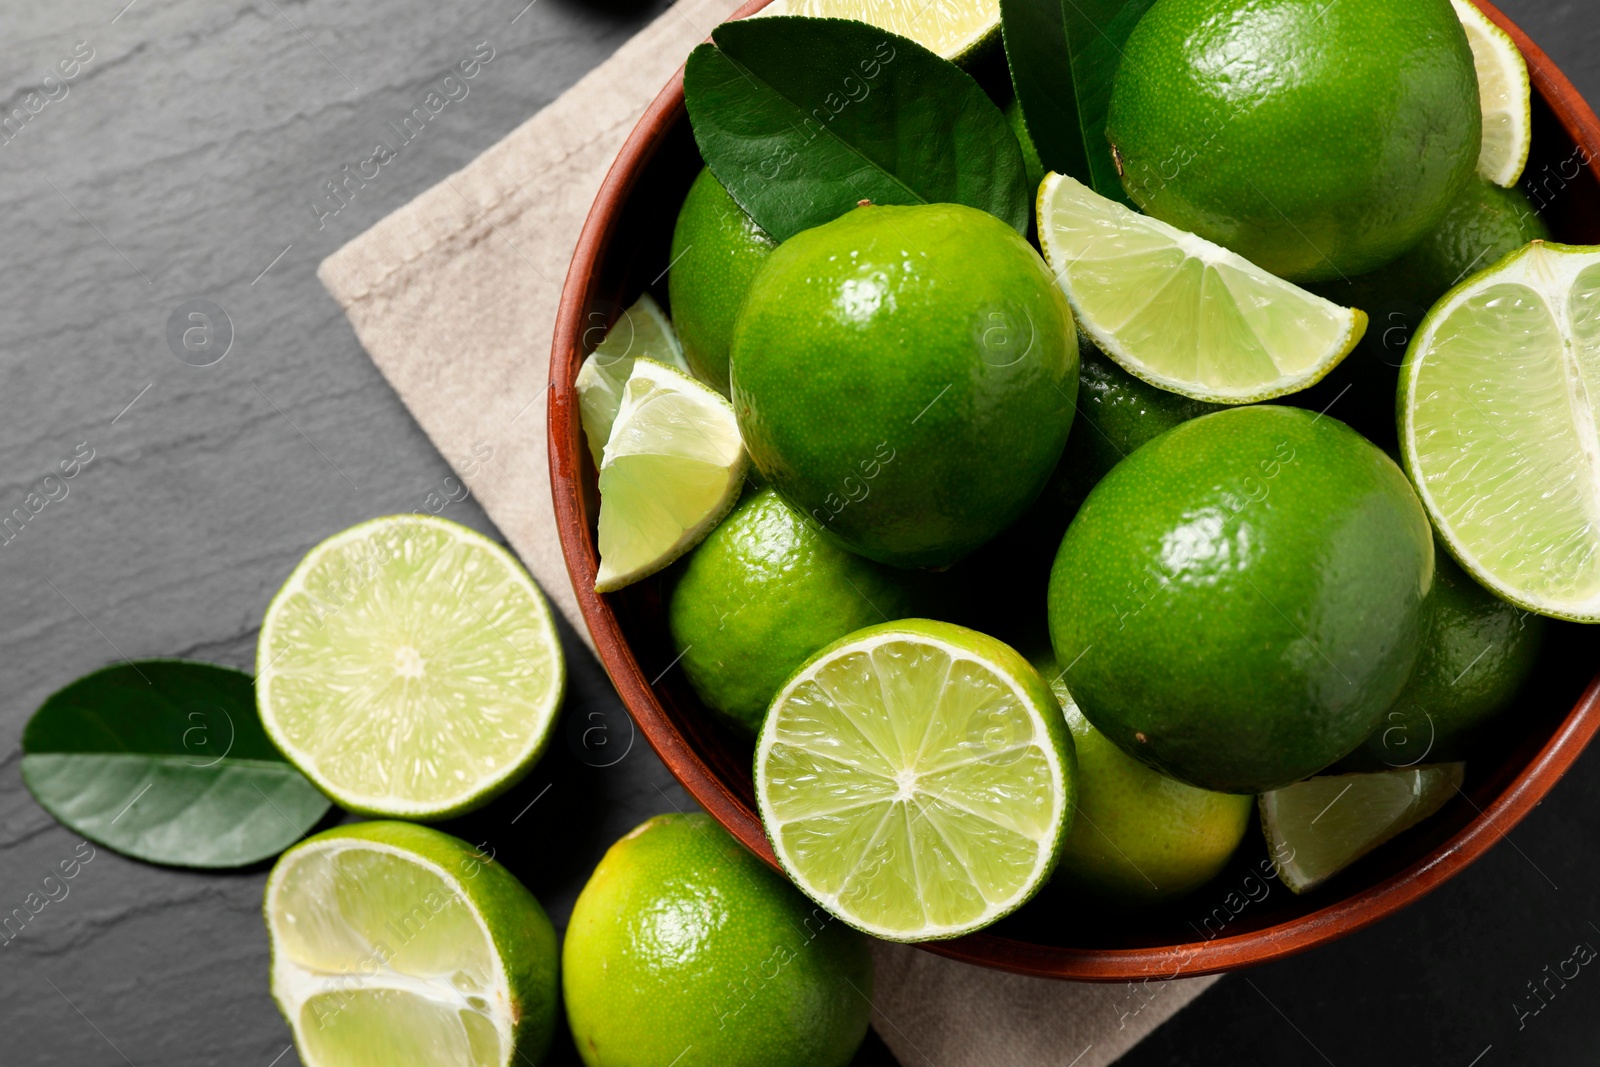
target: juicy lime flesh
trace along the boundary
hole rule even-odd
[[[949,60],[963,57],[999,27],[999,0],[778,0],[761,14],[841,18],[862,21],[911,39]]]
[[[602,502],[597,539],[601,560],[596,588],[607,592],[662,568],[692,547],[735,502],[746,464],[733,415],[726,401],[698,383],[659,364],[640,359],[629,381],[598,478]]]
[[[579,402],[581,420],[596,470],[602,465],[604,449],[621,405],[623,389],[637,358],[644,357],[688,372],[689,368],[671,324],[650,296],[645,294],[622,314],[581,367],[575,384]]]
[[[865,938],[821,910],[702,813],[657,816],[634,830],[609,848],[575,904],[563,949],[562,978],[571,1033],[585,1064],[598,1067],[845,1067],[866,1033],[874,973]]]
[[[508,1060],[510,1045],[509,991],[487,929],[449,876],[409,855],[371,844],[352,844],[297,851],[288,860],[292,867],[274,878],[277,889],[268,902],[275,935],[274,986],[286,1008],[297,1011],[295,1030],[308,1061],[314,1067],[375,1067],[401,1062],[423,1065],[498,1065]]]
[[[1131,33],[1112,89],[1107,130],[1121,161],[1124,188],[1145,212],[1238,252],[1271,272],[1294,281],[1354,276],[1394,258],[1435,224],[1477,165],[1481,123],[1472,53],[1448,0],[1342,0],[1328,5],[1290,0],[1157,0]]]
[[[1533,610],[1592,619],[1600,613],[1600,446],[1592,397],[1600,386],[1600,253],[1535,244],[1439,306],[1414,343],[1406,367],[1402,396],[1408,464],[1446,540],[1468,568],[1501,594]]]
[[[1225,410],[1183,423],[1128,457],[1091,492],[1060,545],[1049,583],[1049,627],[1057,660],[1068,666],[1063,680],[1089,720],[1131,756],[1192,785],[1222,793],[1257,793],[1313,774],[1350,752],[1369,734],[1405,684],[1420,646],[1423,600],[1433,580],[1433,545],[1425,514],[1404,475],[1388,457],[1337,420],[1294,408],[1257,406]]]
[[[753,280],[777,244],[743,210],[706,167],[691,186],[676,221],[673,235],[668,283],[673,319],[681,335],[684,354],[695,376],[726,395],[729,387],[729,350],[736,317]]]
[[[997,918],[1025,900],[1053,864],[1070,772],[1062,763],[1061,736],[1047,729],[1037,698],[987,663],[941,641],[888,624],[836,645],[799,673],[773,703],[758,754],[758,779],[764,819],[781,861],[824,906],[871,933],[897,940],[952,936]]]
[[[1466,0],[1453,0],[1453,5],[1463,25],[1472,52],[1478,79],[1482,117],[1482,145],[1477,168],[1481,175],[1501,186],[1513,186],[1524,170],[1531,144],[1530,82],[1525,60],[1511,38]]]
[[[702,700],[746,733],[757,733],[768,704],[786,679],[814,653],[833,641],[870,624],[911,614],[910,586],[905,574],[876,564],[835,545],[769,487],[751,493],[692,553],[672,592],[667,616],[682,668]]]
[[[1295,892],[1306,892],[1330,878],[1362,856],[1437,811],[1457,792],[1463,780],[1463,763],[1449,763],[1373,773],[1317,777],[1267,793],[1260,800],[1264,828],[1282,880]]]
[[[1027,509],[1059,458],[1072,420],[1077,378],[1076,332],[1070,309],[1038,254],[1012,229],[987,213],[953,204],[862,207],[787,240],[775,251],[750,291],[735,332],[732,353],[734,406],[752,461],[790,503],[852,551],[897,567],[941,566],[954,562],[1000,532]]]
[[[312,550],[270,607],[260,649],[258,697],[268,730],[294,763],[340,803],[360,810],[419,815],[448,812],[506,784],[529,765],[547,740],[566,677],[559,642],[543,597],[508,554],[480,535],[444,520],[398,517],[358,526]]]
[[[1365,317],[1287,283],[1209,241],[1133,212],[1068,177],[1052,175],[1040,190],[1040,239],[1081,324],[1100,347],[1133,373],[1167,389],[1205,400],[1236,403],[1254,401],[1296,390],[1317,380],[1355,345],[1365,327]]]

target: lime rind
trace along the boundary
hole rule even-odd
[[[301,1060],[309,1067],[369,1063],[386,1052],[423,1067],[507,1067],[514,1062],[537,1062],[549,1045],[555,1024],[557,943],[554,931],[536,900],[511,875],[461,841],[427,828],[404,823],[372,822],[325,831],[287,850],[270,873],[262,904],[269,936],[272,997],[292,1029]]]
[[[992,924],[1025,903],[1049,879],[1061,852],[1075,803],[1076,760],[1059,704],[1027,662],[999,641],[949,624],[905,619],[867,628],[829,645],[800,668],[774,698],[757,743],[755,774],[758,807],[778,861],[803,892],[847,924],[886,941],[913,942],[957,937]]]
[[[1512,38],[1474,5],[1463,0],[1451,0],[1466,33],[1478,78],[1483,124],[1483,136],[1478,168],[1481,177],[1508,189],[1516,184],[1525,170],[1531,147],[1531,84],[1526,62]]]
[[[748,463],[730,400],[676,369],[646,358],[638,358],[624,389],[621,406],[603,454],[599,479],[601,502],[597,536],[600,558],[595,591],[613,592],[665,568],[701,541],[736,504]]]
[[[864,22],[915,41],[944,58],[959,64],[981,53],[997,39],[1000,26],[999,0],[775,0],[751,17],[798,16],[847,19]]]
[[[621,405],[623,390],[637,357],[650,358],[687,373],[691,372],[674,327],[654,299],[646,292],[613,323],[602,340],[584,361],[575,380],[582,425],[596,470],[603,461],[603,451]]]
[[[1261,795],[1259,802],[1263,830],[1274,865],[1283,884],[1297,894],[1311,891],[1365,855],[1437,812],[1459,789],[1464,779],[1464,764],[1457,762],[1369,773],[1318,776]]]
[[[439,517],[411,514],[377,518],[334,534],[309,551],[267,607],[258,643],[256,694],[263,727],[284,756],[341,807],[364,814],[426,820],[444,819],[479,807],[521,779],[548,747],[565,690],[566,670],[559,637],[545,596],[509,551],[475,531]],[[429,663],[444,667],[430,675]]]
[[[1043,253],[1082,327],[1104,352],[1130,373],[1155,386],[1199,400],[1229,404],[1247,404],[1296,392],[1317,383],[1351,351],[1365,333],[1368,317],[1360,310],[1343,308],[1279,278],[1225,248],[1101,196],[1069,176],[1050,173],[1041,184],[1036,205]]]
[[[1453,288],[1430,310],[1409,346],[1397,395],[1403,463],[1443,543],[1465,570],[1502,599],[1532,612],[1578,622],[1600,622],[1600,444],[1593,398],[1600,389],[1600,248],[1534,242]]]

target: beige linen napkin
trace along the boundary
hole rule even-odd
[[[553,324],[564,275],[591,202],[627,134],[691,49],[737,6],[737,0],[681,0],[575,86],[465,168],[386,218],[323,262],[318,276],[349,316],[363,345],[439,450],[461,470],[472,491],[558,607],[587,640],[556,536],[546,460],[546,397]],[[1210,978],[1106,986],[1029,979],[967,966],[910,947],[877,945],[878,981],[873,1023],[905,1067],[1030,1067],[1037,1064],[1084,1067],[1109,1064],[1208,985]]]

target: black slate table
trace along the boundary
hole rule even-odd
[[[473,158],[562,91],[666,6],[658,0],[485,0],[356,4],[347,0],[10,0],[0,7],[0,117],[26,109],[0,136],[0,514],[10,514],[61,460],[93,454],[80,473],[0,542],[0,915],[18,907],[80,842],[35,805],[20,782],[18,740],[27,717],[50,692],[88,670],[126,657],[183,656],[251,669],[259,617],[298,558],[323,536],[368,517],[418,508],[450,472],[368,360],[313,270],[328,253]],[[1551,984],[1546,976],[1581,943],[1600,946],[1600,790],[1592,754],[1486,859],[1411,910],[1353,938],[1297,959],[1225,979],[1124,1060],[1131,1065],[1440,1063],[1455,1066],[1592,1062],[1600,1042],[1600,973]],[[267,946],[258,908],[266,867],[216,875],[152,868],[99,849],[60,896],[0,943],[0,1064],[291,1066],[299,1061],[267,993]],[[573,678],[565,715],[605,731],[567,730],[525,785],[450,830],[500,848],[561,926],[586,875],[609,842],[648,815],[691,804],[632,730],[603,673],[569,631],[564,634]],[[1600,19],[1591,0],[1507,0],[1504,5],[1592,99],[1600,100]],[[481,72],[380,174],[331,212],[325,185],[362,160],[459,60],[491,53]],[[168,342],[174,311],[198,298],[221,308],[211,362]],[[445,515],[494,533],[471,498],[450,504]],[[860,1063],[893,1062],[870,1040]],[[1130,988],[1130,1012],[1153,995]]]

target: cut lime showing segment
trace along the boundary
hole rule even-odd
[[[645,293],[614,322],[600,343],[583,362],[575,381],[582,424],[596,469],[601,466],[604,448],[621,405],[623,389],[637,358],[650,358],[688,373],[690,369],[673,326],[654,299]]]
[[[1600,385],[1600,249],[1535,242],[1449,292],[1429,313],[1409,347],[1400,382],[1401,443],[1405,464],[1441,537],[1464,568],[1499,596],[1533,612],[1587,622],[1600,621],[1600,449],[1594,404]]]
[[[1050,173],[1041,186],[1037,206],[1040,238],[1044,254],[1079,321],[1097,345],[1127,371],[1157,386],[1195,399],[1230,404],[1250,403],[1298,391],[1320,380],[1352,350],[1367,329],[1365,312],[1341,307],[1280,279],[1227,249],[1102,197],[1071,177]]]
[[[433,516],[405,515],[372,520],[328,538],[301,561],[267,609],[259,639],[256,697],[265,731],[289,760],[341,806],[364,813],[422,819],[444,818],[479,806],[519,779],[541,755],[551,735],[565,686],[565,664],[549,607],[531,578],[505,549],[468,528]]]
[[[1453,0],[1453,5],[1466,33],[1476,68],[1482,114],[1482,142],[1478,164],[1479,175],[1507,189],[1515,185],[1525,169],[1531,146],[1531,89],[1528,69],[1524,58],[1511,37],[1472,4],[1462,0]]]
[[[1000,20],[999,0],[773,0],[758,16],[788,15],[848,19],[864,22],[911,39],[944,58],[959,62],[975,52],[998,33]]]
[[[271,993],[291,1026],[302,1063],[309,1067],[375,1067],[400,1063],[414,1067],[495,1067],[538,1062],[551,1042],[557,1010],[557,944],[554,930],[536,899],[506,870],[458,839],[425,827],[395,822],[371,822],[325,831],[292,848],[279,859],[266,884],[264,911],[272,954]]]
[[[605,449],[599,475],[601,506],[598,524],[600,563],[595,586],[597,592],[612,592],[660,570],[697,544],[737,501],[747,463],[732,406],[727,399],[683,373],[651,359],[637,359],[623,391],[622,402]]]
[[[1463,763],[1447,763],[1374,773],[1319,776],[1263,794],[1259,801],[1264,833],[1280,878],[1294,893],[1304,893],[1321,884],[1366,854],[1439,810],[1463,783]]]
[[[955,937],[986,926],[1019,907],[1046,881],[1056,863],[1075,801],[1076,759],[1059,705],[1035,670],[1010,647],[972,630],[929,620],[904,620],[865,628],[827,647],[802,666],[773,699],[758,742],[754,777],[760,812],[778,860],[803,891],[848,924],[887,940],[914,941]]]

